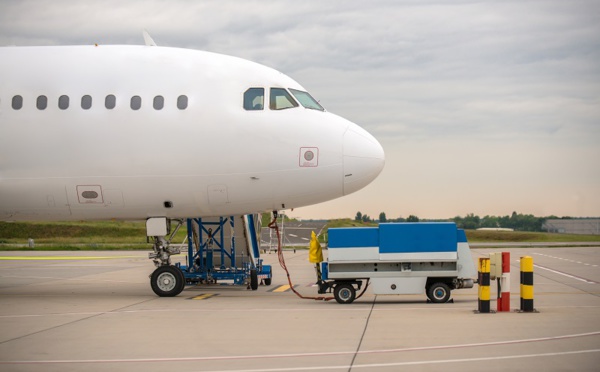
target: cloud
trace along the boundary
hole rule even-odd
[[[556,192],[576,194],[590,206],[586,213],[600,215],[599,199],[600,175],[595,159],[599,158],[600,124],[600,25],[597,21],[600,3],[591,0],[567,1],[326,1],[222,1],[204,2],[171,0],[93,1],[0,1],[0,45],[143,44],[141,29],[148,29],[158,45],[200,49],[242,57],[276,68],[300,82],[329,110],[358,123],[382,141],[388,155],[386,171],[374,184],[378,195],[394,194],[403,181],[386,175],[403,174],[416,165],[445,175],[445,168],[431,162],[407,161],[413,155],[397,149],[440,153],[450,163],[469,162],[471,169],[486,168],[490,160],[506,158],[506,153],[517,154],[509,167],[502,162],[494,164],[495,173],[482,172],[482,182],[504,183],[525,205],[537,208],[550,200],[549,196],[518,189],[511,184],[514,174],[528,178],[532,168],[540,169],[538,190],[543,188],[542,182],[554,182],[552,167],[547,167],[544,159],[554,159],[553,164],[563,164],[561,158],[582,166],[570,167],[566,186]],[[415,171],[409,175],[417,185],[413,192],[435,187],[442,200],[451,200],[451,192],[427,184],[431,179]],[[467,194],[461,194],[466,205],[488,205],[483,196],[470,200]],[[349,200],[373,198],[369,187]],[[517,158],[528,159],[528,148],[542,155],[520,163]],[[446,182],[459,185],[464,180],[448,174]],[[568,214],[568,197],[557,205]],[[456,209],[458,203],[446,203]]]

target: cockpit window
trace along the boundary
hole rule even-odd
[[[264,110],[264,88],[249,88],[244,94],[244,100],[243,104],[245,110]]]
[[[309,109],[313,109],[321,111],[324,111],[324,109],[309,93],[302,91],[290,88],[289,90],[300,103],[304,107]]]
[[[270,88],[270,110],[279,110],[291,108],[299,106],[298,104],[286,90],[282,88]]]

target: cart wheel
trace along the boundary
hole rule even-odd
[[[353,302],[355,298],[356,292],[354,288],[351,284],[347,284],[343,283],[344,284],[337,284],[334,289],[334,296],[337,302],[341,304],[349,304]]]
[[[264,285],[266,286],[270,286],[272,283],[272,278],[265,278],[264,281]]]
[[[161,297],[174,297],[181,293],[185,285],[185,278],[180,269],[174,266],[159,266],[152,274],[150,280],[151,287],[155,294]]]
[[[434,303],[444,303],[448,301],[451,295],[451,291],[448,285],[442,282],[438,282],[433,284],[428,288],[427,293],[428,298]]]
[[[257,271],[256,269],[252,269],[250,272],[250,287],[252,291],[257,290],[259,285]]]

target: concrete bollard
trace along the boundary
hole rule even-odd
[[[534,300],[533,277],[533,258],[529,256],[525,256],[520,258],[520,312],[534,312]]]

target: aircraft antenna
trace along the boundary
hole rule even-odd
[[[143,35],[146,47],[147,46],[157,46],[157,45],[150,35],[146,29],[143,30]]]

